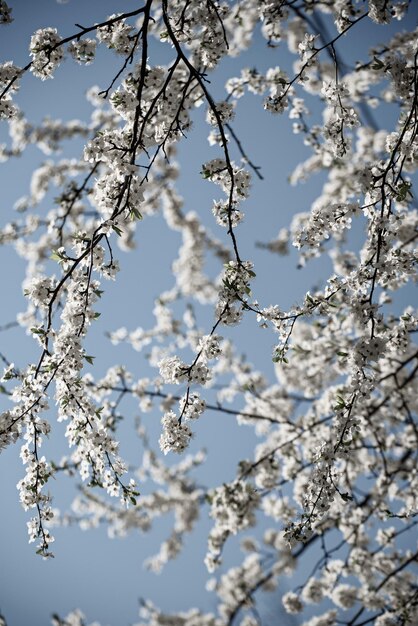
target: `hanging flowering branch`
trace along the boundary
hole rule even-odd
[[[33,172],[29,195],[18,200],[19,220],[10,220],[0,231],[0,243],[13,246],[28,263],[23,287],[28,309],[0,328],[24,327],[38,344],[38,358],[25,368],[3,355],[2,392],[14,402],[0,415],[0,449],[20,442],[25,473],[18,485],[22,507],[33,515],[26,525],[39,555],[50,558],[53,524],[80,523],[84,528],[105,522],[114,537],[136,528],[148,533],[157,517],[174,512],[174,530],[146,566],[156,573],[179,554],[202,513],[212,521],[205,564],[212,574],[222,565],[225,544],[239,534],[245,558],[209,582],[218,599],[217,613],[203,615],[197,608],[168,616],[146,600],[141,609],[141,624],[151,626],[256,626],[263,621],[256,608],[259,590],[276,591],[280,578],[299,571],[295,587],[281,596],[285,612],[295,615],[318,603],[305,626],[391,626],[418,622],[417,542],[401,543],[397,537],[414,535],[418,521],[417,316],[412,306],[403,306],[396,293],[416,278],[417,209],[413,186],[418,157],[418,32],[411,29],[407,2],[239,1],[147,0],[140,7],[87,26],[76,24],[74,33],[62,39],[54,26],[35,31],[29,43],[30,61],[22,68],[9,61],[0,64],[0,120],[9,126],[10,142],[0,146],[0,160],[13,160],[33,144],[52,157]],[[260,302],[255,296],[261,279],[257,265],[244,254],[239,232],[253,175],[264,180],[235,124],[235,114],[247,92],[261,96],[260,115],[286,115],[311,154],[290,175],[292,185],[322,172],[322,191],[271,240],[257,246],[284,256],[295,246],[301,269],[312,259],[328,254],[333,266],[322,287],[299,293],[298,303],[286,310],[278,293],[275,302]],[[115,280],[120,268],[114,245],[132,251],[140,222],[157,212],[183,239],[173,266],[173,286],[156,299],[154,327],[108,331],[112,344],[125,342],[144,355],[156,376],[141,377],[122,366],[112,366],[102,378],[83,369],[95,359],[87,350],[86,337],[99,316],[105,281]],[[119,56],[119,67],[103,91],[87,93],[94,110],[90,123],[47,120],[39,126],[28,123],[19,107],[18,89],[29,73],[43,81],[51,79],[66,56],[83,66],[94,63],[98,46]],[[201,485],[192,470],[206,461],[202,452],[182,456],[193,438],[196,419],[213,412],[254,428],[254,457],[241,459],[235,476],[218,485]],[[217,153],[200,167],[200,176],[220,189],[206,213],[227,236],[220,240],[210,233],[204,213],[185,213],[178,190],[177,143],[186,145],[197,107],[205,106],[210,142]],[[223,57],[237,57],[252,44],[260,46],[259,29],[279,60],[285,43],[294,58],[293,68],[273,66],[265,72],[244,68],[226,81],[224,99],[214,99],[211,81]],[[345,58],[339,47],[367,23],[384,24],[402,19],[408,30],[393,33],[365,59]],[[275,346],[260,373],[241,355],[241,320],[273,332]],[[116,436],[130,397],[142,411],[135,428],[143,450],[142,464],[130,471]],[[61,472],[80,479],[83,485],[70,514],[52,509],[51,479]],[[56,422],[65,421],[70,455],[58,461],[47,460],[40,448]],[[84,139],[79,160],[55,157],[66,139]],[[158,440],[149,437],[142,414],[159,410],[162,426]],[[396,109],[397,120],[390,131],[379,127],[379,108],[382,103]],[[54,626],[83,626],[84,616],[76,611],[63,619],[54,615]],[[12,23],[12,8],[0,0],[0,25]],[[52,185],[60,190],[49,212],[41,211]],[[170,60],[164,65],[154,63],[154,51],[162,46]],[[363,226],[353,244],[347,233],[354,222]],[[256,528],[262,514],[273,526],[263,533]],[[203,307],[212,309],[212,322],[204,322]],[[142,496],[137,483],[151,485]]]

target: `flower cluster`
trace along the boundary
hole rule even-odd
[[[192,433],[189,427],[185,424],[179,423],[179,420],[174,412],[170,411],[162,417],[163,432],[160,438],[159,442],[161,450],[166,454],[170,451],[178,453],[182,453],[188,446],[192,437]]]
[[[204,400],[201,399],[198,393],[194,392],[190,392],[182,397],[179,403],[179,407],[180,413],[184,418],[189,419],[196,419],[204,412],[206,404]]]
[[[335,203],[324,206],[316,205],[313,206],[307,222],[297,234],[293,243],[298,249],[303,246],[318,247],[326,240],[332,236],[337,239],[341,239],[345,230],[350,228],[353,216],[359,213],[360,207],[354,203]]]
[[[237,534],[238,532],[255,524],[255,511],[258,505],[260,497],[256,490],[250,485],[244,481],[237,480],[229,484],[225,484],[210,493],[208,497],[211,505],[210,515],[215,521],[215,525],[209,536],[209,550],[205,562],[210,572],[220,564],[220,556],[224,544],[229,534]]]
[[[42,80],[52,78],[55,70],[61,62],[64,54],[60,45],[61,39],[58,34],[57,29],[52,28],[38,29],[31,38],[29,50],[32,57],[31,70],[34,75]]]
[[[56,280],[52,277],[41,276],[39,275],[32,278],[28,284],[24,285],[24,294],[29,297],[33,304],[42,308],[48,308],[50,303],[51,297],[56,286]]]
[[[84,65],[88,65],[93,62],[95,56],[96,46],[96,40],[86,38],[79,41],[72,41],[68,47],[68,51],[77,63]]]
[[[225,267],[222,279],[222,286],[218,295],[218,301],[216,311],[221,322],[226,325],[234,325],[240,322],[248,298],[251,294],[250,286],[250,282],[255,276],[253,269],[253,265],[250,261],[242,262],[230,261]]]
[[[216,334],[210,334],[202,337],[199,341],[198,348],[202,351],[202,355],[209,360],[211,359],[218,358],[222,352],[220,342],[222,338]]]
[[[187,365],[180,360],[179,357],[165,357],[159,364],[160,375],[166,383],[173,383],[178,384],[183,381],[187,380],[188,371]]]
[[[233,120],[234,116],[234,104],[223,101],[215,104],[213,109],[208,109],[208,121],[211,125],[216,126],[220,123],[224,124],[225,123]]]
[[[107,20],[110,23],[97,29],[97,36],[99,41],[107,46],[111,49],[120,54],[126,54],[130,52],[132,46],[131,37],[132,27],[126,23],[124,19],[115,20],[118,16],[115,14],[109,16]]]
[[[326,142],[326,146],[335,157],[343,157],[350,149],[350,141],[346,134],[345,130],[359,126],[359,121],[358,116],[354,108],[346,106],[344,102],[349,93],[345,85],[330,82],[324,84],[321,93],[329,105],[325,111],[326,121],[324,127],[323,135]]]
[[[19,87],[18,79],[22,70],[11,62],[0,64],[0,91],[3,91],[6,87],[10,90],[0,99],[0,119],[10,119],[16,116],[18,110],[15,104],[13,104],[10,93],[15,92]],[[0,24],[1,22],[1,3],[0,5]]]

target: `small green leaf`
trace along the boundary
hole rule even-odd
[[[31,330],[32,334],[36,334],[43,335],[45,334],[45,330],[41,327],[40,328],[34,327],[33,327],[29,330]]]
[[[58,263],[62,262],[63,258],[58,252],[54,251],[53,252],[50,256],[50,259],[54,261],[57,261]]]
[[[133,221],[136,217],[137,220],[142,220],[143,218],[143,217],[139,210],[135,208],[131,208],[130,216]]]
[[[374,62],[371,66],[371,70],[372,69],[376,71],[381,69],[384,67],[384,63],[379,59],[375,56],[373,58]]]

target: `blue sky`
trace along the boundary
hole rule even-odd
[[[27,543],[26,522],[29,516],[21,509],[15,484],[24,475],[16,445],[0,456],[0,499],[3,508],[0,523],[0,606],[10,626],[46,626],[53,610],[63,615],[80,606],[89,620],[117,626],[137,621],[139,597],[149,598],[166,610],[175,611],[196,606],[205,610],[214,609],[214,598],[203,590],[208,575],[202,562],[206,549],[205,535],[211,525],[206,515],[178,560],[169,564],[160,578],[144,571],[142,561],[157,551],[159,542],[169,533],[171,520],[158,522],[151,536],[133,534],[123,540],[108,541],[105,527],[86,533],[76,528],[56,529],[55,559],[44,563]],[[296,253],[282,259],[254,247],[254,232],[258,241],[270,241],[281,227],[287,226],[293,214],[306,209],[320,191],[321,177],[294,189],[286,180],[296,164],[309,154],[299,138],[292,135],[288,117],[270,116],[262,111],[261,99],[251,95],[239,102],[234,128],[244,144],[253,162],[262,167],[264,181],[253,180],[252,194],[243,207],[247,217],[237,233],[242,258],[255,259],[257,275],[254,291],[261,302],[280,304],[283,309],[303,299],[305,291],[324,278],[331,267],[326,258],[312,263],[303,271],[298,270]],[[110,350],[104,332],[124,325],[130,330],[151,326],[153,299],[172,284],[170,266],[180,242],[180,236],[167,230],[161,217],[157,216],[142,221],[137,232],[138,249],[132,254],[117,252],[122,269],[115,284],[108,284],[101,305],[101,318],[87,344],[96,358],[96,372],[103,373],[113,363],[126,363],[136,376],[143,376],[146,367],[136,352],[122,345]],[[68,59],[57,72],[54,80],[42,82],[29,75],[24,76],[18,102],[30,122],[39,123],[46,114],[63,120],[86,119],[92,110],[83,94],[92,83],[107,87],[121,60],[101,51],[95,64],[84,69]],[[60,5],[53,0],[11,1],[15,23],[1,29],[0,58],[23,66],[28,60],[29,37],[38,27],[55,26],[63,37],[75,32],[74,21],[87,25],[136,6],[131,0],[114,2],[110,0],[72,1]],[[206,415],[197,426],[193,450],[205,446],[214,457],[200,477],[211,486],[234,477],[237,460],[251,454],[255,442],[252,430],[235,426],[233,418],[214,413]],[[182,172],[178,185],[187,210],[195,210],[218,237],[228,241],[213,220],[211,213],[212,198],[219,196],[216,187],[198,177],[202,163],[217,156],[216,148],[210,147],[206,139],[208,128],[204,123],[204,110],[197,111],[194,129],[180,147],[178,156]],[[24,157],[1,165],[0,180],[2,191],[0,218],[2,225],[16,217],[12,207],[17,198],[28,191],[31,170],[46,157],[32,147]],[[258,35],[256,45],[238,59],[227,59],[212,77],[210,88],[216,99],[221,98],[226,77],[239,74],[241,67],[256,67],[261,71],[274,64],[290,68],[290,58],[284,47],[272,51]],[[4,296],[0,316],[0,326],[14,319],[26,305],[20,288],[25,266],[11,248],[0,249]],[[258,368],[273,378],[271,355],[275,337],[268,331],[260,330],[251,318],[236,335],[241,349]],[[37,346],[18,328],[0,334],[0,352],[22,367],[36,358]],[[132,437],[132,420],[122,428],[121,453],[134,461],[141,453],[140,445]],[[52,483],[56,504],[68,509],[74,491],[69,480],[61,477]],[[353,36],[359,58],[367,49],[377,30],[366,23]],[[44,447],[44,454],[61,455],[63,427],[54,425],[55,433]],[[159,410],[147,416],[151,437],[159,438]],[[61,157],[80,155],[81,141],[67,143]],[[149,63],[163,63],[167,54],[155,44]],[[355,61],[349,40],[341,42],[340,51]],[[201,310],[199,324],[210,326],[211,314]],[[236,547],[227,548],[226,557],[236,558]],[[416,5],[407,25],[416,25]],[[7,140],[5,124],[0,131],[0,142]],[[274,601],[268,600],[265,611],[273,611]],[[44,211],[53,194],[46,197]],[[133,406],[125,412],[132,418]]]

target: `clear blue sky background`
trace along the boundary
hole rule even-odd
[[[137,621],[138,597],[149,598],[169,612],[197,606],[204,610],[214,609],[214,597],[204,591],[207,573],[202,561],[206,550],[205,536],[211,524],[204,509],[204,518],[179,559],[169,564],[160,578],[143,570],[142,561],[157,551],[160,541],[169,534],[171,519],[158,523],[150,536],[135,533],[123,540],[108,540],[105,527],[84,534],[79,528],[56,529],[55,559],[44,563],[27,543],[26,521],[30,516],[21,509],[15,484],[23,475],[18,444],[0,455],[0,608],[11,626],[46,626],[53,610],[63,615],[80,606],[89,620],[98,619],[102,625],[122,626]],[[243,207],[247,218],[237,231],[241,257],[255,259],[257,275],[255,293],[261,303],[278,303],[283,309],[303,299],[304,292],[326,276],[331,267],[327,259],[312,262],[304,271],[296,270],[297,254],[282,258],[254,248],[254,241],[270,241],[297,211],[308,210],[311,201],[319,192],[322,180],[318,177],[300,188],[291,188],[286,179],[298,162],[309,155],[300,138],[292,134],[289,119],[263,113],[260,97],[250,96],[240,101],[234,126],[254,163],[261,166],[265,181],[253,180],[252,194]],[[155,297],[173,284],[169,269],[181,239],[178,234],[167,230],[162,219],[158,216],[141,221],[137,233],[138,249],[130,255],[117,251],[122,269],[115,284],[105,284],[106,292],[100,305],[101,317],[86,345],[96,358],[95,372],[102,374],[112,364],[124,362],[137,378],[148,373],[142,357],[123,345],[110,350],[104,331],[126,326],[129,330],[153,325],[152,308]],[[86,119],[92,111],[83,94],[92,83],[105,88],[121,65],[121,58],[100,50],[96,63],[89,67],[80,67],[68,58],[52,81],[42,82],[26,74],[17,100],[30,122],[39,123],[46,114],[63,120]],[[38,28],[54,25],[63,37],[76,32],[74,22],[88,25],[104,19],[111,13],[136,9],[138,2],[103,0],[72,0],[67,4],[58,4],[53,0],[11,0],[15,23],[0,30],[0,62],[12,60],[19,65],[27,64],[30,35]],[[212,486],[233,478],[238,460],[251,454],[255,438],[251,429],[236,426],[232,417],[209,413],[196,425],[193,451],[205,446],[209,451],[209,461],[200,479]],[[220,238],[228,241],[211,216],[212,198],[220,195],[214,186],[198,177],[202,163],[218,155],[216,147],[209,147],[203,109],[196,113],[196,127],[180,147],[179,158],[182,170],[179,187],[185,201],[185,209],[197,211],[206,225]],[[32,147],[23,158],[0,165],[1,198],[0,203],[1,225],[17,218],[12,206],[18,197],[28,191],[32,169],[46,157]],[[284,46],[271,51],[260,36],[256,36],[256,45],[238,59],[226,60],[212,78],[211,92],[221,100],[225,78],[239,74],[241,67],[256,67],[261,71],[276,64],[290,69],[291,59]],[[0,326],[14,319],[17,312],[26,309],[21,287],[25,266],[11,248],[0,249],[3,293]],[[259,330],[254,319],[248,319],[236,333],[242,352],[274,381],[271,353],[275,338],[269,331]],[[0,334],[0,351],[21,367],[37,358],[37,347],[19,328]],[[377,32],[385,39],[387,29],[379,30],[365,22],[339,48],[351,62],[363,56]],[[140,444],[131,436],[135,407],[127,404],[127,420],[120,435],[122,456],[134,462],[141,454]],[[51,484],[55,504],[68,511],[73,491],[69,480],[61,477]],[[54,411],[50,412],[55,434],[44,445],[43,454],[56,459],[67,451],[62,443],[64,427],[54,425]],[[155,442],[159,438],[160,414],[157,408],[144,419]],[[277,623],[277,603],[270,598],[263,608],[270,624]],[[58,157],[79,156],[82,142],[72,141]],[[166,57],[163,49],[153,45],[150,64],[163,63]],[[198,325],[210,327],[212,317],[203,311]],[[226,551],[226,561],[236,559],[236,546]],[[416,24],[417,5],[408,19],[408,28]],[[42,204],[41,211],[48,211],[53,193]],[[7,141],[6,124],[0,130],[0,141]],[[287,616],[282,623],[299,624]]]

